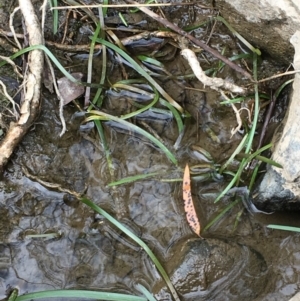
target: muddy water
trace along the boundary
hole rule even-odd
[[[137,294],[136,284],[141,283],[156,295],[157,300],[171,300],[171,296],[157,271],[143,250],[104,219],[67,193],[59,192],[57,185],[87,196],[118,219],[150,246],[166,268],[182,300],[287,300],[298,291],[300,268],[299,235],[266,229],[266,224],[274,223],[300,227],[297,214],[287,213],[268,215],[250,215],[240,202],[207,231],[202,234],[205,239],[195,237],[185,219],[180,182],[162,182],[162,178],[182,178],[182,169],[187,162],[191,165],[201,163],[203,159],[191,146],[198,145],[210,152],[216,163],[221,163],[230,156],[242,138],[240,133],[231,138],[230,130],[236,126],[235,116],[230,107],[220,105],[220,95],[205,89],[195,80],[184,82],[162,80],[163,87],[193,115],[186,123],[185,136],[175,151],[174,146],[179,132],[171,115],[154,112],[145,113],[133,122],[142,127],[144,122],[150,125],[176,155],[180,167],[175,167],[161,152],[146,139],[112,122],[105,123],[104,128],[113,161],[115,179],[146,173],[162,172],[158,177],[112,188],[106,186],[111,180],[104,152],[94,128],[81,127],[82,118],[76,114],[76,108],[71,105],[65,109],[68,132],[60,138],[61,127],[58,112],[57,100],[45,91],[43,95],[42,114],[15,153],[0,184],[0,298],[5,298],[6,291],[10,288],[18,287],[21,293],[67,288],[88,289]],[[228,179],[217,177],[204,182],[192,181],[192,192],[202,228],[234,200],[226,198],[214,205],[214,200],[226,185]],[[104,109],[116,115],[125,114],[132,110],[132,99],[137,96],[125,92],[107,91]],[[232,54],[242,51],[228,34],[213,35],[210,43],[221,51],[226,43]],[[189,67],[178,54],[175,59],[165,64],[170,73],[179,75],[189,73]],[[170,18],[180,16],[183,26],[189,23],[191,10],[187,9],[179,13],[170,11]],[[219,75],[237,83],[242,80],[226,67]],[[116,65],[109,75],[110,79],[121,77]],[[272,68],[268,61],[262,61],[261,73]],[[200,38],[206,33],[200,29],[194,33]],[[281,111],[279,106],[274,121],[280,120]],[[206,57],[199,56],[201,63],[206,64]],[[56,186],[42,185],[41,181],[52,183]],[[49,235],[37,238],[30,235]],[[99,74],[99,69],[95,69],[95,74]],[[138,99],[142,103],[148,99]],[[201,16],[194,22],[200,22]],[[206,21],[207,16],[201,14]]]
[[[74,108],[70,107],[65,110],[69,131],[59,139],[60,128],[56,100],[45,93],[43,97],[43,111],[35,126],[22,142],[8,167],[1,184],[1,227],[0,290],[2,299],[8,287],[18,287],[22,293],[61,288],[79,288],[132,293],[136,293],[135,284],[141,283],[156,294],[157,300],[171,300],[171,296],[147,255],[136,245],[101,217],[67,194],[41,185],[32,175],[44,181],[58,184],[67,189],[86,194],[94,202],[116,216],[152,248],[170,274],[182,300],[242,300],[286,300],[296,292],[299,279],[300,260],[299,253],[299,235],[269,230],[264,225],[268,223],[279,223],[299,226],[296,215],[289,214],[252,216],[240,205],[236,206],[208,231],[202,235],[207,239],[195,238],[186,222],[181,197],[181,184],[162,182],[157,179],[146,180],[118,187],[114,190],[107,187],[110,178],[103,150],[95,132],[79,129],[81,119],[76,116]],[[114,124],[106,124],[105,128],[113,160],[116,178],[157,171],[169,171],[174,178],[182,175],[180,168],[176,168],[149,142],[133,133],[126,133]],[[219,129],[221,143],[217,146],[195,121],[188,125],[186,136],[176,154],[182,167],[187,161],[191,164],[199,162],[198,156],[189,148],[193,144],[204,145],[217,161],[218,152],[230,152],[238,137],[226,142],[226,128],[230,128],[236,122],[232,118]],[[212,180],[206,182],[193,182],[193,195],[203,227],[232,200],[226,198],[217,204],[213,204],[214,199],[226,183]],[[171,149],[176,139],[176,129],[167,115],[155,122],[155,129]],[[108,109],[118,99],[126,100],[126,96],[108,92]],[[206,111],[214,111],[215,102],[210,101],[205,103]],[[49,234],[49,238],[31,238],[32,234]],[[152,115],[143,118],[154,126]],[[215,123],[213,116],[208,114],[209,121]]]

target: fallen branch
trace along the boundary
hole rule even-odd
[[[139,9],[152,18],[165,26],[178,33],[184,37],[187,38],[196,45],[200,47],[204,50],[210,53],[217,58],[221,60],[230,67],[236,71],[242,74],[246,77],[252,80],[252,76],[250,74],[240,67],[222,55],[217,51],[213,49],[204,43],[194,37],[180,28],[176,25],[161,17],[147,8],[142,6],[140,6],[140,4],[135,1],[131,0],[126,0],[126,2],[133,4],[135,4]]]
[[[28,71],[24,79],[26,92],[24,101],[21,105],[20,110],[20,118],[8,131],[4,139],[0,145],[0,173],[3,173],[4,168],[14,150],[31,126],[38,112],[40,104],[41,84],[41,80],[44,62],[42,50],[33,50],[28,57]],[[39,45],[43,43],[41,31],[38,19],[36,15],[32,4],[30,0],[19,0],[19,5],[24,18],[28,33],[30,46],[35,45]]]

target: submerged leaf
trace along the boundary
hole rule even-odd
[[[184,206],[187,220],[190,226],[195,233],[199,236],[200,236],[200,224],[197,216],[192,198],[191,192],[190,177],[190,173],[188,163],[185,168],[183,180],[183,194]]]

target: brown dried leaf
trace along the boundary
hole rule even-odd
[[[84,87],[78,84],[71,81],[67,78],[63,77],[57,80],[58,88],[60,93],[63,97],[64,101],[64,105],[65,105],[74,100],[80,96],[84,93]],[[75,73],[71,73],[72,76],[79,81],[83,78],[83,74],[79,72]]]
[[[186,215],[187,220],[192,230],[199,236],[200,236],[200,224],[197,216],[192,198],[190,180],[190,173],[188,163],[185,168],[183,180],[183,193],[184,207]]]

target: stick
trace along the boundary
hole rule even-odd
[[[127,0],[125,1],[132,4],[136,4],[137,7],[146,14],[166,27],[178,33],[184,37],[189,39],[191,41],[196,45],[200,47],[206,51],[211,53],[212,55],[221,60],[230,67],[244,76],[252,80],[252,76],[247,72],[246,71],[223,56],[217,51],[211,48],[207,45],[194,37],[180,28],[176,25],[161,17],[149,9],[145,7],[140,7],[138,3],[132,0]]]
[[[41,84],[42,71],[44,63],[43,56],[43,52],[40,50],[33,50],[29,55],[29,65],[28,72],[24,80],[26,88],[25,98],[20,110],[20,117],[17,123],[10,128],[0,146],[0,174],[3,173],[4,168],[15,148],[28,131],[34,120],[38,112],[40,104]],[[29,37],[29,41],[30,45],[38,45],[43,43],[43,41],[38,19],[36,15],[32,4],[30,0],[19,0],[19,6],[24,17]]]

